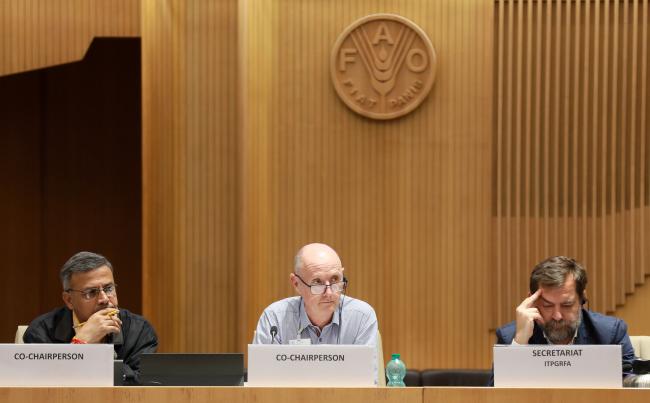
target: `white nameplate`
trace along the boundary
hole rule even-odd
[[[494,357],[494,383],[496,387],[583,387],[616,388],[622,387],[622,362],[620,345],[495,345],[493,349]]]
[[[113,386],[113,363],[114,349],[112,344],[0,344],[0,386]]]
[[[358,345],[266,345],[256,344],[248,346],[248,379],[247,386],[318,386],[329,387],[352,386],[356,387],[375,386],[376,371],[374,361],[375,347]]]

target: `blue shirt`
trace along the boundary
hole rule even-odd
[[[304,302],[301,297],[295,296],[275,302],[265,309],[258,322],[253,344],[271,344],[272,340],[270,330],[272,326],[276,326],[278,330],[274,343],[281,344],[289,344],[290,340],[301,338],[311,339],[311,344],[351,344],[376,346],[378,326],[375,310],[366,302],[347,296],[341,296],[342,304],[341,314],[338,306],[335,311],[331,322],[320,331],[318,327],[312,324],[306,313]]]
[[[342,307],[337,307],[330,323],[323,327],[322,331],[310,321],[306,313],[304,303],[301,297],[295,296],[275,302],[266,308],[259,319],[254,339],[252,344],[271,344],[272,340],[270,330],[272,326],[276,326],[278,331],[273,343],[278,344],[289,344],[290,340],[307,338],[311,340],[311,344],[347,344],[377,346],[378,323],[374,309],[366,302],[346,296],[341,296]],[[374,373],[378,375],[377,352],[376,348],[373,358]],[[376,375],[375,384],[379,383]]]

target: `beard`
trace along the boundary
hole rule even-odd
[[[551,320],[545,323],[544,328],[544,333],[548,341],[553,344],[565,343],[567,340],[572,341],[581,322],[581,310],[578,317],[575,321],[567,321],[563,319],[559,321]]]

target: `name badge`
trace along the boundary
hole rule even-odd
[[[113,358],[114,350],[112,344],[0,344],[0,386],[113,386]]]
[[[292,339],[294,340],[289,340],[289,345],[311,345],[311,339]]]

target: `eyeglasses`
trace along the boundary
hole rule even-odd
[[[328,286],[333,293],[339,293],[343,291],[347,285],[345,280],[329,284],[313,284],[311,285],[306,283],[299,275],[295,274],[305,286],[309,287],[311,294],[316,295],[320,295],[326,292]]]
[[[67,289],[66,292],[79,292],[83,298],[83,299],[87,300],[91,300],[95,299],[99,296],[102,291],[108,296],[114,296],[116,290],[117,284],[109,284],[103,287],[90,288],[85,290],[81,290]]]

